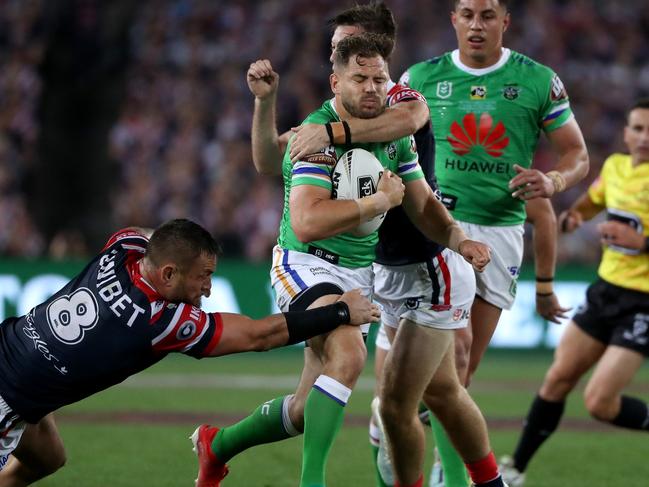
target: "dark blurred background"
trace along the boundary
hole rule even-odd
[[[261,1],[167,0],[134,1],[128,0],[0,0],[0,256],[68,258],[94,253],[116,228],[133,225],[153,227],[172,217],[188,217],[202,223],[224,242],[226,255],[256,261],[268,260],[275,240],[283,200],[281,179],[257,176],[251,161],[250,127],[253,102],[244,75],[250,62],[262,57],[270,59],[281,77],[278,116],[280,132],[294,126],[329,96],[329,34],[325,20],[353,3],[342,1],[306,0]],[[506,45],[552,67],[563,79],[589,148],[592,169],[587,181],[553,200],[557,212],[566,207],[592,182],[608,153],[625,150],[621,138],[625,110],[636,97],[649,94],[649,2],[618,0],[519,0],[512,5],[512,25],[505,37]],[[399,24],[397,47],[390,69],[395,81],[409,65],[455,48],[455,37],[450,23],[448,2],[425,0],[387,0]],[[596,263],[599,253],[596,237],[591,226],[560,242],[560,262]],[[547,171],[555,161],[546,144],[541,144],[535,166]]]

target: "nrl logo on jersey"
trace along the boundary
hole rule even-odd
[[[505,85],[504,89],[503,90],[503,97],[508,100],[515,100],[519,96],[521,89],[516,85]]]
[[[387,146],[385,147],[385,151],[390,160],[394,160],[396,156],[397,150],[396,144],[392,142]]]
[[[486,86],[472,86],[471,88],[470,95],[470,99],[473,100],[482,100],[486,99],[487,91],[487,90]]]
[[[452,94],[452,86],[453,88],[452,82],[446,81],[442,81],[437,83],[436,95],[439,98],[445,99],[450,97]]]

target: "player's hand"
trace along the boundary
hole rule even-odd
[[[548,198],[554,194],[555,188],[551,179],[542,172],[536,169],[526,169],[516,164],[513,167],[517,174],[509,183],[509,189],[513,189],[512,197],[524,200],[528,200],[541,197]]]
[[[490,248],[485,244],[477,241],[466,239],[461,241],[458,247],[458,253],[463,256],[464,259],[471,264],[476,271],[482,272],[491,259],[490,252]]]
[[[583,219],[582,215],[578,210],[569,209],[564,211],[559,215],[558,222],[559,228],[561,232],[566,233],[570,233],[580,227],[583,223]]]
[[[605,245],[614,245],[630,249],[631,250],[643,250],[645,243],[645,239],[643,235],[638,233],[630,225],[617,221],[606,221],[596,226],[601,236],[601,242]]]
[[[380,321],[381,315],[379,307],[371,302],[368,298],[362,295],[359,289],[355,289],[351,291],[345,292],[339,299],[347,304],[350,314],[350,325],[361,325],[367,323]]]
[[[552,293],[546,296],[536,294],[536,312],[545,319],[554,323],[560,324],[559,319],[565,319],[569,317],[565,314],[573,308],[564,308],[561,306],[555,293]]]
[[[304,156],[318,152],[329,145],[329,138],[324,124],[307,123],[300,126],[291,128],[291,131],[295,134],[292,139],[290,150],[291,163],[295,163]]]
[[[279,75],[273,69],[270,61],[266,59],[262,59],[252,63],[249,68],[246,76],[249,89],[258,99],[264,99],[272,95],[276,94],[279,81]]]
[[[377,193],[382,192],[387,196],[389,203],[389,209],[400,205],[403,199],[405,192],[405,186],[400,177],[389,170],[385,170],[382,175],[378,183]]]

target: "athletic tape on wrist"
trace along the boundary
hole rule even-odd
[[[550,178],[553,184],[555,193],[562,192],[566,187],[566,183],[565,179],[562,174],[555,170],[547,172],[546,176]]]

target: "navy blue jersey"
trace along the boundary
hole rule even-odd
[[[444,247],[428,239],[411,223],[401,205],[388,211],[385,219],[379,230],[379,242],[376,248],[376,258],[374,262],[385,265],[403,265],[428,261],[431,257],[439,253]],[[419,162],[428,183],[436,194],[438,191],[434,174],[434,140],[430,124],[428,123],[414,134]],[[425,101],[424,97],[416,91],[396,83],[388,92],[388,105],[406,101],[417,100]]]
[[[138,263],[144,254],[149,239],[134,231],[124,230],[111,237],[103,251],[85,267],[83,271],[53,296],[23,316],[6,320],[0,326],[0,395],[15,412],[28,422],[34,423],[50,412],[107,388],[152,365],[171,352],[181,352],[198,358],[210,354],[219,341],[223,329],[220,314],[206,314],[191,304],[166,302],[140,274]]]

